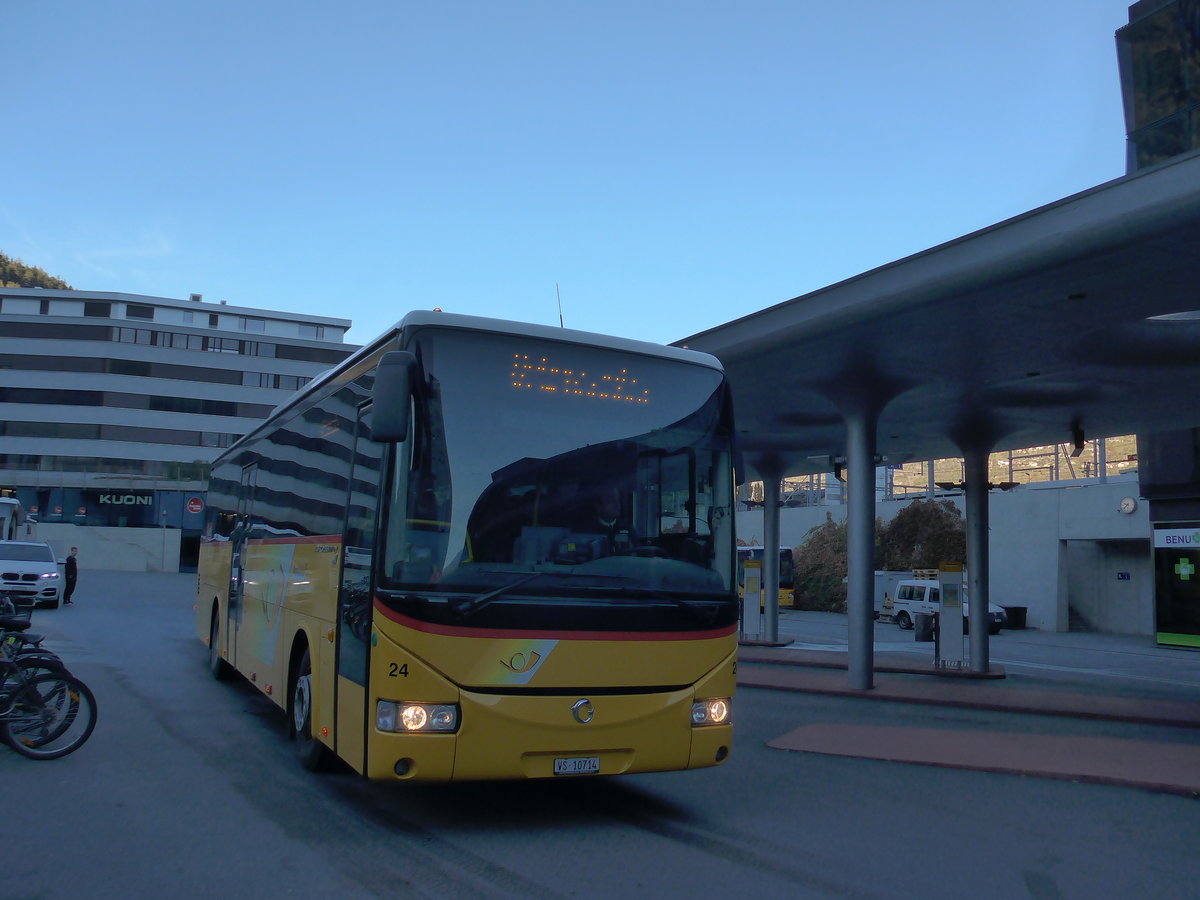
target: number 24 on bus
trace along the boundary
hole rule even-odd
[[[708,355],[617,338],[436,312],[417,312],[302,390],[214,462],[207,494],[195,623],[217,678],[238,672],[283,709],[302,763],[316,769],[336,758],[370,778],[443,781],[604,775],[709,767],[726,761],[731,747],[738,605],[733,506],[732,425],[728,389],[719,363]]]

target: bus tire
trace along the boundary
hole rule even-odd
[[[211,675],[214,679],[219,681],[226,680],[230,674],[230,666],[220,655],[220,633],[218,607],[214,605],[211,620],[210,628],[209,659],[208,664]]]
[[[293,678],[289,704],[289,735],[296,743],[296,751],[298,759],[305,768],[311,771],[319,771],[327,769],[329,765],[329,752],[322,742],[312,734],[312,670],[310,653],[306,646]]]

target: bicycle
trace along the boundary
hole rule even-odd
[[[29,666],[39,662],[45,662],[43,668],[55,670],[67,668],[59,656],[41,645],[45,636],[28,632],[31,622],[32,603],[22,603],[9,592],[0,592],[0,640],[18,664]]]
[[[97,706],[94,696],[84,682],[69,673],[60,660],[48,651],[39,654],[19,653],[13,648],[27,644],[15,639],[28,629],[30,621],[16,616],[0,616],[0,630],[4,637],[0,641],[0,739],[21,755],[37,760],[59,758],[76,750],[89,739],[97,721]],[[28,644],[39,645],[31,636]]]

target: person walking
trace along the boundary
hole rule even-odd
[[[66,582],[64,596],[64,604],[70,604],[73,602],[71,598],[75,589],[78,573],[77,561],[78,547],[71,547],[70,554],[65,561],[65,572]]]

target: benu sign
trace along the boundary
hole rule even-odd
[[[153,494],[145,493],[99,493],[98,498],[98,504],[105,506],[152,506],[154,501]]]
[[[1154,548],[1168,548],[1193,550],[1200,549],[1200,528],[1194,526],[1187,528],[1154,529]]]

